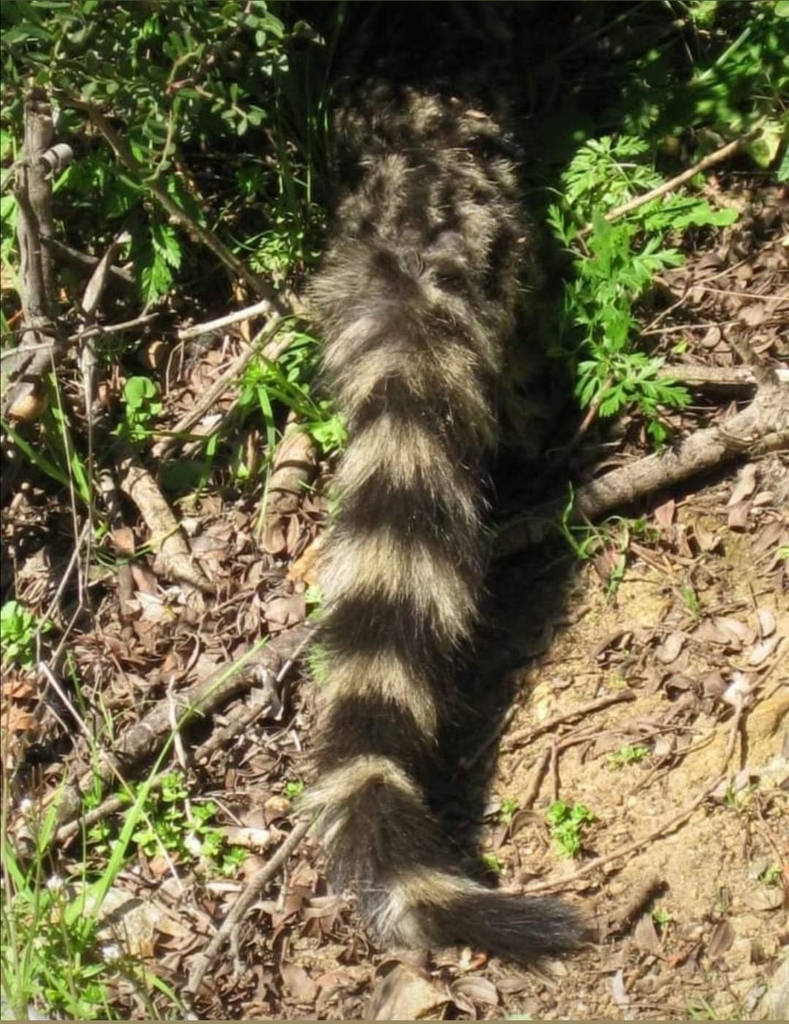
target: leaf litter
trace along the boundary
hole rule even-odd
[[[483,854],[492,855],[501,885],[567,892],[599,922],[601,942],[575,957],[523,970],[473,950],[380,953],[370,944],[353,912],[353,899],[327,891],[320,851],[307,835],[212,961],[193,1000],[199,1016],[238,1019],[500,1019],[503,1015],[561,1019],[683,1019],[707,1004],[721,1017],[763,1019],[789,939],[789,639],[787,548],[789,544],[789,466],[776,452],[654,505],[645,535],[627,539],[625,572],[617,579],[622,552],[616,543],[573,571],[557,618],[554,584],[538,577],[526,601],[530,629],[542,637],[517,675],[518,692],[479,827]],[[117,557],[131,560],[130,589],[123,601],[108,572],[84,581],[96,609],[90,633],[75,632],[69,654],[83,683],[78,710],[31,671],[5,674],[1,693],[5,751],[17,791],[52,800],[62,785],[90,775],[92,752],[75,720],[110,748],[100,708],[111,710],[118,738],[155,719],[171,731],[180,690],[221,676],[223,666],[249,656],[248,668],[194,719],[173,753],[192,802],[215,801],[219,836],[238,857],[226,876],[182,850],[142,854],[115,880],[102,913],[105,939],[128,953],[140,953],[179,991],[231,907],[285,839],[301,787],[308,782],[314,688],[298,665],[306,633],[317,534],[326,516],[326,500],[304,489],[323,469],[303,434],[293,431],[272,467],[269,498],[261,520],[255,503],[206,493],[181,505],[176,529],[189,539],[186,573],[172,580],[148,545],[155,527],[140,520],[114,529],[110,539]],[[718,368],[736,364],[733,328],[763,360],[786,361],[789,253],[780,240],[786,218],[773,189],[737,183],[747,215],[663,278],[674,307],[660,328],[681,327],[687,342],[684,359]],[[15,495],[2,537],[14,565],[17,601],[62,627],[75,611],[71,589],[58,593],[68,559],[68,514],[34,486]],[[235,340],[220,349],[196,345],[164,412],[175,423],[223,371]],[[595,820],[576,860],[561,860],[550,841],[544,812],[556,798],[592,809]],[[78,833],[64,816],[57,858],[66,875],[80,868]],[[113,769],[129,782],[150,767],[151,748],[129,749]],[[119,980],[114,996],[132,1020],[147,1013],[133,986]],[[715,787],[685,820],[660,828],[713,783]],[[671,412],[675,426],[691,430],[699,409]],[[124,805],[106,804],[100,821],[116,822]],[[12,826],[21,842],[26,827],[21,811]]]

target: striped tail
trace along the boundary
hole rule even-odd
[[[329,533],[322,581],[326,611],[320,641],[327,678],[321,688],[317,748],[317,782],[307,794],[306,806],[318,815],[318,829],[327,852],[330,879],[337,889],[355,885],[362,914],[383,944],[438,947],[460,940],[519,961],[578,945],[584,931],[574,911],[554,899],[526,899],[488,889],[465,876],[425,797],[426,784],[440,769],[436,744],[439,724],[453,709],[454,662],[473,630],[484,563],[482,462],[495,437],[492,391],[499,369],[501,324],[494,331],[477,316],[454,317],[429,265],[415,271],[382,244],[357,244],[336,255],[313,288],[313,298],[327,333],[326,371],[349,425],[351,440],[339,473],[340,509]]]

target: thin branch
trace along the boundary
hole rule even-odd
[[[714,426],[701,429],[679,440],[671,447],[616,469],[578,488],[573,497],[572,522],[595,521],[615,508],[632,504],[640,498],[677,484],[701,472],[715,468],[739,456],[789,448],[789,385],[781,382],[771,370],[773,380],[757,388],[753,401],[745,408]],[[504,557],[545,539],[546,534],[561,518],[567,500],[550,501],[531,511],[529,515],[512,520],[500,526],[495,553],[497,558]]]
[[[99,262],[98,258],[75,249],[56,238],[50,236],[42,235],[41,240],[57,256],[74,267],[89,272],[93,270]],[[133,274],[126,268],[111,265],[108,273],[115,279],[125,285],[132,285],[136,282]]]
[[[506,738],[506,746],[508,750],[525,745],[541,735],[552,730],[558,726],[579,717],[583,717],[616,704],[635,701],[635,694],[627,689],[613,694],[609,694],[580,707],[555,716],[536,725],[516,732]]]
[[[676,190],[689,181],[696,175],[703,172],[735,155],[758,132],[755,130],[711,152],[692,166],[669,180],[643,194],[632,199],[606,213],[605,220],[610,222],[628,214],[652,201]],[[589,234],[594,228],[588,223],[581,232],[582,236]]]
[[[203,335],[219,331],[227,326],[262,315],[267,315],[271,312],[270,302],[266,299],[247,307],[233,312],[214,320],[180,329],[177,333],[179,340],[186,340]]]
[[[208,970],[224,944],[231,936],[243,917],[257,900],[268,884],[282,870],[290,856],[300,843],[311,827],[312,821],[307,818],[296,823],[287,838],[272,857],[253,877],[244,891],[234,903],[216,934],[206,948],[197,957],[188,979],[186,989],[188,995],[195,996]]]

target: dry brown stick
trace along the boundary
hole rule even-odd
[[[511,750],[515,747],[524,745],[532,741],[539,736],[573,719],[591,714],[616,704],[635,700],[635,694],[631,691],[625,690],[612,694],[606,695],[583,706],[555,716],[539,724],[517,732],[506,738],[506,749]]]
[[[178,339],[182,341],[219,331],[226,327],[245,320],[249,320],[262,315],[267,315],[271,313],[269,301],[264,299],[257,303],[207,322],[179,329],[177,333]]]
[[[699,430],[675,443],[672,447],[612,471],[578,488],[574,496],[572,520],[577,522],[597,520],[616,507],[628,505],[647,495],[676,484],[743,454],[752,454],[789,447],[789,384],[778,381],[759,387],[753,400],[747,407],[717,425]],[[513,520],[500,526],[495,557],[504,557],[543,540],[548,530],[561,516],[565,502],[551,502],[534,510],[529,516]]]
[[[282,869],[293,852],[307,833],[312,823],[308,818],[296,822],[291,832],[273,856],[252,878],[244,891],[239,896],[231,908],[221,926],[204,951],[199,954],[189,976],[186,987],[186,993],[194,998],[206,973],[221,949],[243,917],[255,902],[268,884]]]
[[[40,240],[65,262],[86,272],[92,272],[99,262],[98,258],[75,249],[54,237],[42,235]],[[134,276],[130,270],[125,267],[111,265],[108,270],[109,274],[117,281],[125,285],[132,285],[136,282]]]
[[[655,896],[666,888],[666,882],[657,875],[651,875],[637,886],[633,892],[629,893],[626,902],[609,915],[602,938],[620,933],[627,927]]]
[[[692,388],[741,392],[754,390],[759,384],[756,374],[750,366],[723,367],[685,364],[662,366],[657,372],[658,377],[671,379]],[[777,367],[772,371],[779,383],[789,383],[789,369]]]
[[[64,98],[68,104],[86,113],[94,125],[110,146],[118,159],[150,192],[171,217],[194,238],[203,244],[237,277],[246,282],[260,298],[268,301],[270,310],[284,316],[291,311],[287,297],[276,292],[272,285],[252,272],[211,230],[193,220],[172,198],[166,189],[148,176],[142,164],[136,159],[127,143],[115,130],[99,108],[92,102],[69,96]]]
[[[612,221],[631,212],[652,201],[676,190],[689,181],[697,174],[725,161],[738,152],[746,142],[757,133],[754,131],[720,147],[700,160],[694,165],[658,186],[641,195],[636,197],[609,211],[605,215],[606,221]],[[586,235],[594,229],[591,224],[585,226],[581,234]]]
[[[82,814],[76,819],[68,822],[56,830],[54,837],[54,844],[59,845],[64,845],[80,832],[118,812],[129,807],[129,798],[128,793],[113,794],[105,799],[95,808]],[[154,793],[170,775],[170,771],[162,771],[155,776],[148,783],[149,791]]]
[[[111,754],[105,751],[95,765],[79,778],[68,783],[53,794],[51,801],[57,803],[57,824],[62,826],[81,814],[83,795],[98,782],[107,784],[115,777],[121,778],[140,762],[153,759],[165,745],[171,733],[172,708],[175,701],[180,729],[196,717],[209,715],[233,698],[247,691],[256,684],[258,672],[262,667],[275,672],[300,650],[305,639],[312,631],[309,626],[298,626],[286,631],[264,646],[254,648],[236,661],[222,667],[205,679],[199,680],[191,686],[159,701],[138,721],[125,730],[115,743]]]
[[[154,550],[154,571],[174,582],[185,582],[208,594],[216,593],[216,585],[205,576],[197,561],[193,558],[189,544],[158,485],[148,470],[141,465],[133,452],[125,451],[119,460],[117,470],[119,486],[137,506],[150,533],[150,544]]]
[[[64,349],[65,342],[57,323],[57,296],[50,251],[40,243],[42,234],[53,234],[52,189],[48,164],[41,158],[52,148],[54,133],[51,106],[44,91],[34,87],[27,96],[25,104],[24,152],[14,175],[14,192],[17,204],[17,234],[20,262],[19,282],[23,321],[19,347],[24,350],[24,354],[6,363],[3,371],[25,376],[6,391],[0,405],[3,417],[16,407],[21,409],[28,395],[32,395],[38,379],[51,369]]]
[[[593,520],[616,505],[629,504],[640,497],[681,481],[752,449],[755,443],[772,434],[785,434],[789,444],[789,385],[774,384],[760,387],[752,403],[743,410],[717,425],[696,431],[666,451],[648,456],[631,465],[615,470],[603,477],[580,488],[576,494],[575,513],[579,518]]]
[[[520,807],[526,809],[530,809],[535,802],[539,794],[543,779],[548,769],[552,756],[553,747],[550,746],[545,748],[540,757],[535,765],[527,790],[523,797],[519,802]]]
[[[647,835],[628,844],[602,857],[598,857],[559,882],[545,882],[528,888],[527,895],[554,890],[558,887],[565,887],[616,860],[638,852],[644,847],[663,837],[691,816],[715,791],[726,780],[728,764],[734,752],[745,708],[741,701],[737,706],[732,723],[720,773],[688,804],[676,814],[670,817]]]

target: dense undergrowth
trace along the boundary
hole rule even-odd
[[[43,380],[44,399],[34,414],[3,421],[4,444],[16,456],[3,500],[30,485],[70,510],[73,546],[84,522],[91,532],[93,561],[111,572],[118,560],[109,543],[110,521],[100,499],[99,474],[126,445],[144,460],[173,427],[155,346],[172,342],[178,326],[211,318],[270,292],[296,292],[319,257],[329,201],[331,66],[342,37],[344,6],[337,3],[331,31],[320,34],[309,22],[309,5],[230,1],[223,3],[5,0],[0,9],[2,32],[2,353],[18,344],[20,306],[14,168],[22,152],[24,96],[31,84],[45,89],[55,107],[57,140],[69,142],[75,158],[54,180],[60,321],[73,334],[83,323],[84,253],[96,259],[117,239],[125,275],[109,287],[98,321],[110,324],[157,312],[157,320],[127,332],[97,334],[95,349],[104,411],[103,444],[94,449],[78,363],[65,363]],[[642,204],[621,209],[729,142],[739,139],[742,165],[789,178],[786,143],[789,90],[789,3],[676,0],[669,4],[559,4],[565,32],[557,50],[553,24],[533,23],[529,53],[544,53],[525,70],[523,120],[534,146],[524,159],[524,191],[563,254],[564,276],[548,353],[571,384],[580,410],[592,408],[603,419],[628,411],[655,446],[671,438],[666,412],[689,401],[685,388],[658,372],[672,352],[639,335],[641,304],[663,271],[680,264],[687,241],[734,222],[739,212],[706,185],[703,174]],[[146,967],[127,961],[99,938],[99,908],[114,879],[130,858],[177,855],[208,875],[234,871],[238,856],[212,832],[213,806],[191,804],[181,779],[157,774],[165,755],[144,783],[125,784],[124,816],[118,828],[85,830],[65,881],[52,846],[53,818],[31,806],[25,855],[9,843],[6,822],[17,785],[3,786],[2,976],[4,1016],[22,1017],[29,1004],[78,1019],[123,1016],[117,977],[138,993],[157,991],[178,1015],[178,997]],[[159,467],[175,498],[214,491],[262,502],[286,423],[296,419],[326,457],[343,446],[343,427],[315,383],[318,342],[295,318],[281,328],[294,336],[285,355],[276,363],[255,354],[244,372],[236,408],[193,442],[191,458]],[[3,576],[2,616],[3,667],[17,686],[70,626],[32,615]],[[64,675],[79,700],[80,674],[67,658]],[[253,428],[263,457],[251,458],[244,444]],[[12,784],[21,766],[6,763],[2,767]],[[187,358],[200,358],[199,338]]]

